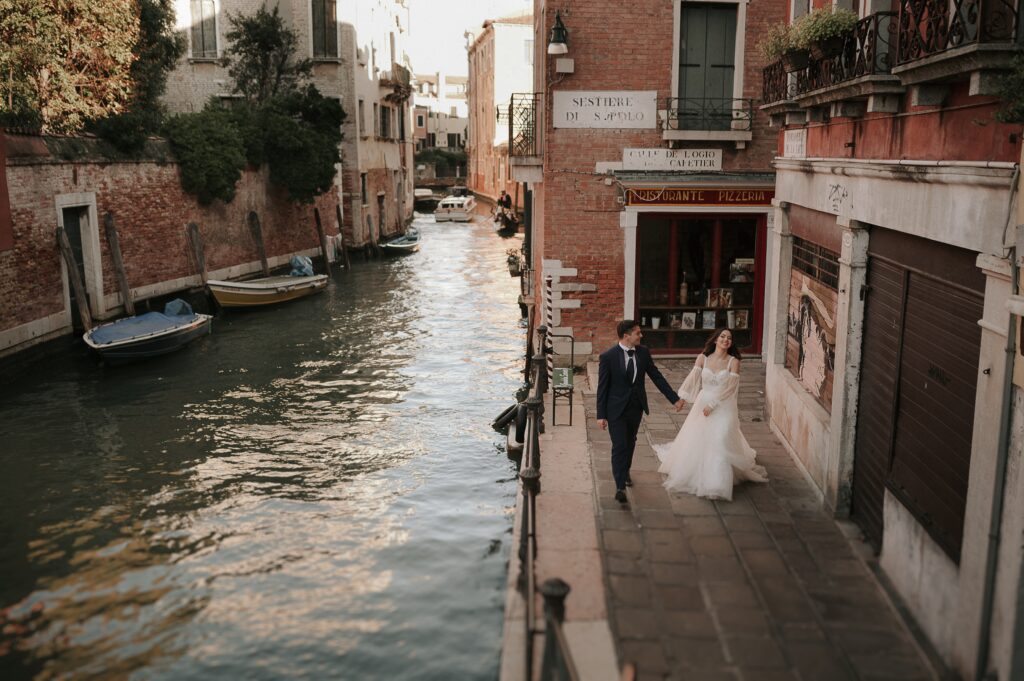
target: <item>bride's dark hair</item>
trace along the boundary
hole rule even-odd
[[[709,337],[704,346],[703,353],[705,356],[709,356],[715,352],[716,348],[716,344],[719,337],[724,331],[729,331],[734,339],[735,335],[731,329],[724,327],[718,329]],[[741,360],[741,355],[734,341],[726,352],[738,360]]]

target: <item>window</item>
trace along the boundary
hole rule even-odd
[[[717,130],[730,130],[732,121],[737,21],[737,8],[734,4],[683,3],[681,11],[678,81],[678,129]]]
[[[339,57],[336,5],[336,0],[312,0],[313,58],[332,59]]]
[[[367,173],[360,173],[360,189],[361,203],[366,206],[367,203]]]
[[[416,123],[417,127],[421,127],[420,128],[425,126],[425,117],[421,114],[417,114],[416,119]]]
[[[380,127],[379,134],[381,138],[388,139],[391,137],[391,123],[392,109],[387,106],[381,107]]]
[[[793,237],[792,248],[793,268],[803,272],[834,291],[838,288],[839,269],[838,254],[824,247],[798,237]]]
[[[365,136],[366,132],[365,119],[365,108],[363,99],[358,99],[358,121],[359,131],[360,135]]]
[[[427,148],[434,148],[436,145],[436,138],[435,133],[427,133]]]
[[[450,148],[459,148],[459,135],[456,133],[447,133],[447,146]]]
[[[191,17],[192,59],[215,59],[217,55],[216,20],[216,9],[214,0],[191,0]]]
[[[397,135],[400,141],[405,141],[406,137],[405,122],[405,108],[401,106],[398,110]]]
[[[534,42],[532,39],[524,40],[524,50],[525,54],[524,56],[526,63],[532,66],[533,64],[533,54]]]
[[[374,135],[378,134],[380,127],[380,123],[379,104],[374,102],[373,107],[373,127]]]

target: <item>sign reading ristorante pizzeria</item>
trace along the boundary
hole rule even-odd
[[[558,128],[648,129],[657,128],[657,91],[555,91],[553,97],[553,127]]]
[[[627,188],[626,193],[626,205],[632,206],[769,206],[774,196],[774,190],[769,188],[676,188],[657,187],[653,188]]]

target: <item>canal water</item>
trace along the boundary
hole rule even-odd
[[[514,470],[489,422],[511,402],[520,382],[525,333],[517,309],[518,280],[508,276],[505,251],[520,242],[498,238],[489,224],[437,224],[429,217],[416,219],[423,235],[421,252],[403,258],[354,264],[351,271],[338,271],[326,293],[277,308],[219,316],[213,334],[166,358],[124,367],[103,367],[81,350],[54,356],[0,388],[0,678],[277,679],[494,679],[497,675],[515,490]]]

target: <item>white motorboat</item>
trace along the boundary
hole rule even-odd
[[[435,211],[435,221],[439,222],[448,221],[467,222],[472,220],[473,212],[476,206],[476,200],[471,196],[449,196],[441,201]]]

